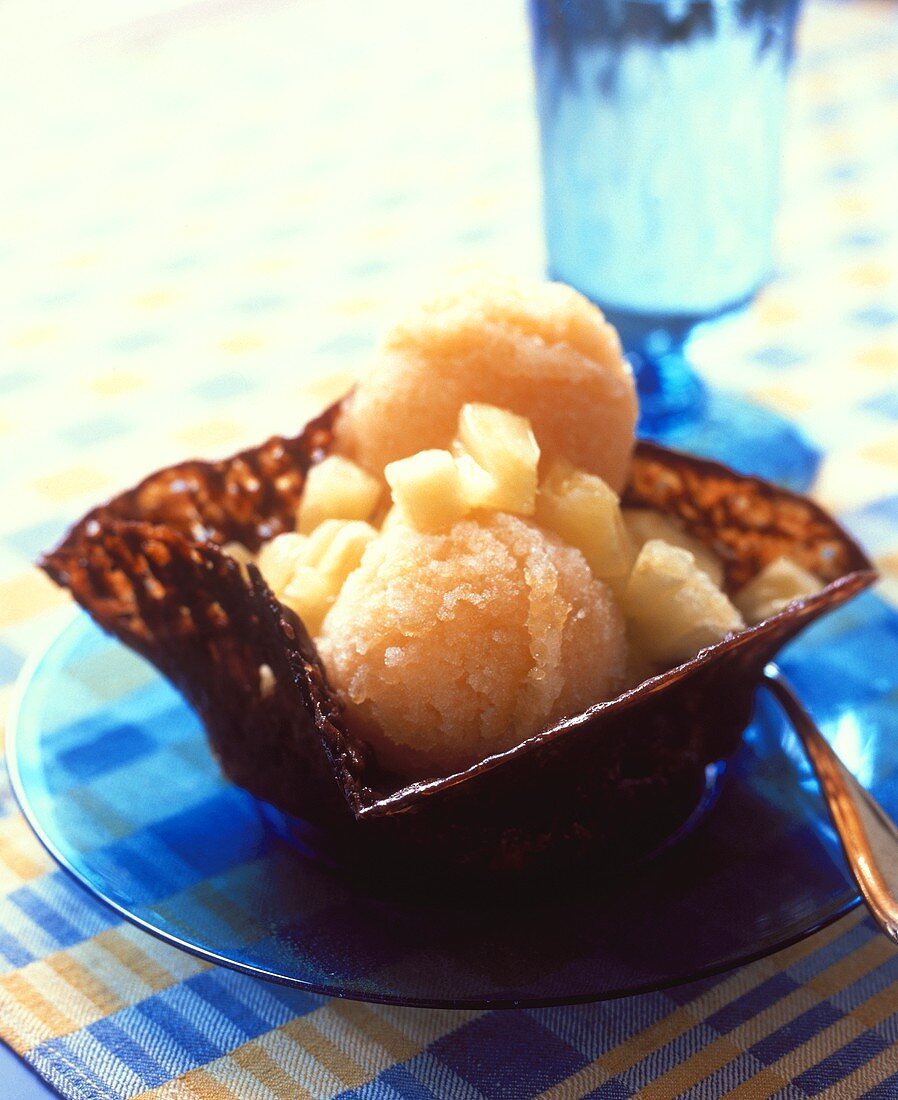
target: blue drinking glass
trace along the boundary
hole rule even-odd
[[[709,390],[688,364],[683,345],[695,326],[747,305],[772,271],[772,226],[777,206],[782,116],[799,0],[530,0],[542,164],[545,228],[551,277],[571,284],[598,304],[618,329],[635,372],[641,400],[640,433],[803,490],[812,480],[820,457],[787,420],[735,396]]]

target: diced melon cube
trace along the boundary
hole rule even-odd
[[[298,512],[297,527],[300,533],[310,534],[326,519],[368,520],[376,508],[382,492],[381,483],[367,471],[341,456],[331,455],[310,468],[307,475]]]
[[[298,614],[312,635],[317,632],[327,611],[336,598],[346,578],[359,564],[366,547],[377,535],[376,529],[366,522],[330,519],[324,521],[308,536],[292,533],[280,535],[263,546],[259,555],[259,567],[266,581],[280,601],[290,607]]]
[[[397,505],[393,505],[386,513],[381,523],[380,528],[381,532],[384,533],[399,525],[409,525],[408,519],[402,511]]]
[[[707,574],[718,588],[722,586],[724,575],[723,565],[719,557],[711,550],[687,531],[674,518],[650,508],[623,509],[623,519],[637,551],[650,539],[659,539],[671,545],[681,547],[693,554],[699,568]]]
[[[366,546],[377,534],[376,529],[368,522],[329,519],[324,521],[310,536],[305,537],[304,545],[299,549],[295,560],[297,565],[313,567],[323,574],[342,579],[356,567]]]
[[[384,471],[394,502],[410,525],[421,531],[434,531],[450,526],[470,510],[464,494],[460,474],[452,455],[448,450],[433,449],[424,451],[388,464]]]
[[[756,624],[776,614],[793,601],[819,592],[824,586],[816,576],[782,555],[766,566],[735,595],[734,602],[749,624]]]
[[[335,599],[340,586],[334,584],[333,579],[312,566],[298,564],[289,583],[278,595],[279,600],[293,610],[302,621],[311,636],[318,633],[324,618]]]
[[[479,479],[480,488],[474,488],[476,506],[527,516],[534,514],[540,450],[527,419],[495,406],[470,402],[462,407],[458,423],[458,440],[464,450],[493,481],[488,490],[486,479]],[[476,486],[478,475],[469,466],[465,476]]]
[[[335,597],[347,576],[357,567],[367,546],[377,535],[376,529],[368,523],[361,521],[346,521],[339,531],[334,532],[334,537],[317,564],[317,569],[331,580]]]
[[[305,537],[305,542],[297,560],[302,564],[317,568],[337,537],[351,521],[336,519],[326,519],[310,535]]]
[[[582,551],[595,577],[604,580],[627,577],[633,564],[635,553],[630,537],[624,525],[617,495],[601,478],[576,468],[566,462],[554,462],[539,489],[536,508],[536,521],[559,535],[564,541]]]
[[[463,494],[470,508],[477,509],[496,508],[495,502],[500,496],[496,478],[477,463],[460,445],[456,444],[456,455],[455,460],[461,481]]]
[[[258,567],[269,587],[276,595],[288,584],[292,577],[294,570],[301,561],[305,553],[308,540],[306,536],[293,533],[285,533],[274,538],[261,547],[258,557]]]
[[[650,663],[667,666],[688,660],[701,649],[722,640],[726,635],[744,628],[742,617],[724,593],[717,588],[705,572],[698,568],[695,558],[688,550],[652,538],[641,549],[625,589],[624,608],[629,634],[638,653]]]

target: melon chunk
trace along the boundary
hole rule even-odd
[[[304,487],[297,518],[297,530],[303,534],[310,534],[323,522],[329,519],[348,520],[368,520],[376,509],[382,492],[381,482],[356,464],[340,456],[331,455],[309,469]]]
[[[385,469],[385,477],[391,489],[394,505],[413,527],[423,532],[440,530],[450,526],[465,515],[471,508],[466,499],[461,478],[453,456],[448,450],[430,449],[391,463]]]
[[[694,556],[687,550],[652,538],[642,547],[624,591],[624,608],[632,643],[640,655],[651,664],[668,666],[688,660],[701,649],[722,640],[729,634],[745,628],[740,613],[697,564]]]
[[[335,588],[330,578],[313,567],[305,565],[298,565],[286,587],[277,593],[278,599],[297,614],[311,636],[317,634],[326,615],[336,598],[339,588]]]
[[[735,595],[734,602],[743,615],[747,623],[753,625],[780,612],[792,601],[811,595],[823,589],[823,584],[816,576],[782,555],[766,566]]]
[[[263,544],[258,554],[258,567],[269,587],[277,595],[285,588],[292,578],[295,569],[300,563],[308,541],[308,537],[295,533],[284,533]]]
[[[678,546],[692,553],[699,568],[707,574],[718,588],[722,586],[724,577],[723,564],[716,554],[691,534],[675,519],[656,510],[648,508],[623,509],[623,520],[637,551],[650,539],[659,539],[673,546]]]
[[[473,459],[456,440],[455,446],[455,462],[461,480],[463,493],[471,509],[495,509],[494,502],[497,498],[496,479]]]
[[[462,406],[458,423],[458,441],[465,470],[465,483],[470,493],[473,506],[527,516],[534,515],[540,450],[528,419],[492,405],[470,403]],[[482,478],[464,458],[466,454],[488,476]]]
[[[624,524],[617,494],[599,477],[574,467],[565,461],[556,461],[550,468],[539,489],[536,510],[536,520],[542,526],[556,533],[566,542],[582,552],[595,577],[609,581],[625,578],[629,573],[636,556],[632,541]]]
[[[380,525],[380,531],[382,535],[396,526],[408,526],[409,522],[408,518],[397,505],[392,505],[386,513]]]
[[[330,519],[323,521],[309,536],[293,533],[282,534],[264,545],[260,551],[258,565],[266,581],[280,601],[290,608],[300,617],[311,634],[317,633],[326,614],[350,573],[356,569],[369,542],[377,536],[376,530],[367,522]]]
[[[368,523],[361,521],[345,521],[336,529],[317,561],[316,569],[331,582],[331,586],[335,595],[351,572],[357,567],[367,546],[377,535],[376,529]]]

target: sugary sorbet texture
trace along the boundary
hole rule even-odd
[[[637,402],[632,375],[623,355],[617,334],[592,304],[567,286],[550,283],[523,284],[509,278],[483,277],[458,283],[452,290],[429,301],[388,333],[371,376],[359,384],[337,426],[339,450],[377,475],[388,463],[426,449],[447,449],[455,436],[461,407],[468,402],[487,403],[529,418],[543,457],[564,457],[577,467],[600,476],[618,493],[625,484],[634,441]]]
[[[593,577],[581,553],[520,518],[496,513],[477,520],[465,518],[443,533],[424,533],[398,523],[368,545],[359,568],[350,574],[325,620],[317,642],[332,684],[346,701],[353,718],[386,766],[410,775],[439,774],[462,768],[544,729],[551,721],[614,695],[622,685],[625,661],[624,622],[608,589]]]
[[[347,401],[336,423],[336,451],[311,468],[298,512],[298,533],[283,533],[262,548],[257,563],[279,599],[297,613],[315,639],[328,676],[355,728],[385,767],[407,777],[448,774],[500,752],[698,652],[819,587],[820,581],[783,558],[767,567],[730,601],[721,558],[674,517],[643,509],[620,510],[620,493],[628,478],[637,410],[633,380],[614,330],[585,298],[559,283],[525,285],[508,278],[480,277],[427,302],[387,335],[374,370]]]

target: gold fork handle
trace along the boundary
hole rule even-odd
[[[801,740],[821,786],[822,792],[853,877],[868,908],[883,931],[893,941],[898,942],[898,830],[877,802],[850,773],[822,735],[815,723],[775,664],[769,664],[764,671],[764,684],[783,709]]]

